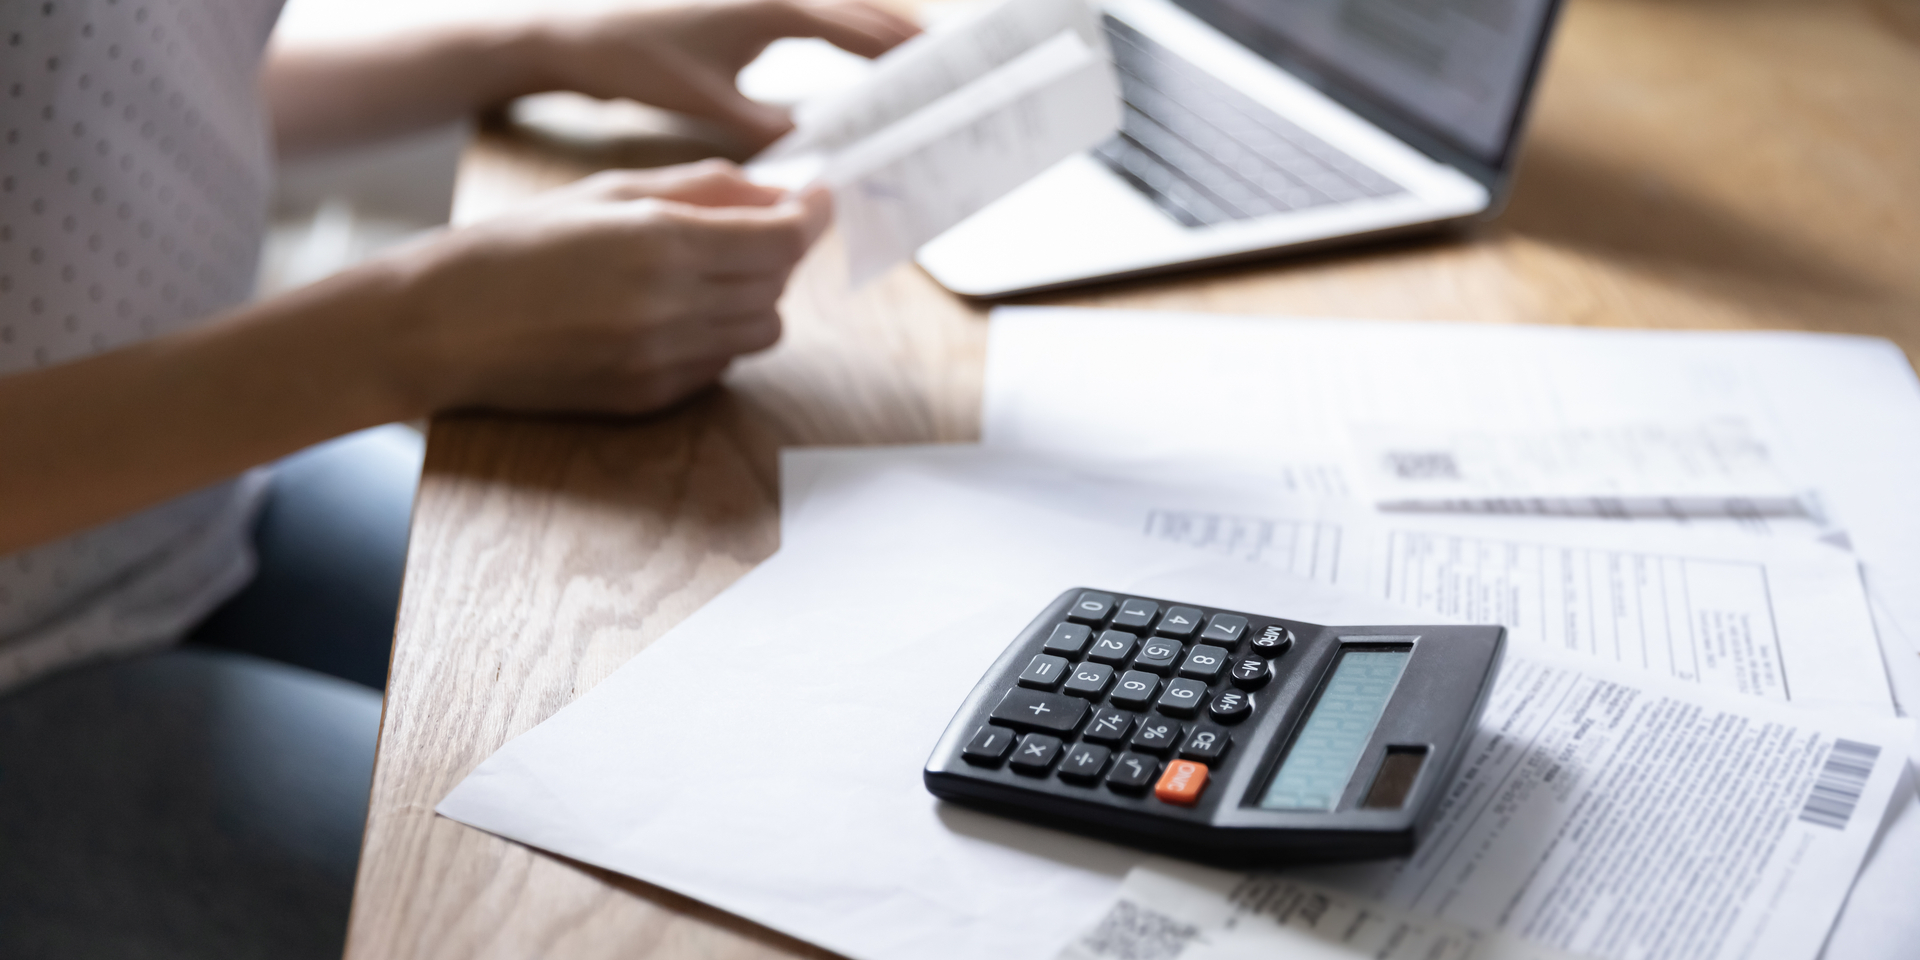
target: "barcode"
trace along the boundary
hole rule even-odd
[[[1097,960],[1175,960],[1199,935],[1199,928],[1142,907],[1123,897],[1117,900],[1094,928],[1085,932],[1061,957],[1090,958]]]
[[[1869,778],[1880,750],[1877,746],[1840,739],[1836,741],[1800,814],[1800,820],[1836,829],[1845,829]]]

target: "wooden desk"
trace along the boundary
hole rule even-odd
[[[722,390],[648,421],[456,417],[434,421],[417,509],[348,950],[349,957],[759,957],[820,951],[657,888],[549,856],[434,816],[430,808],[488,754],[586,691],[776,548],[776,449],[782,445],[963,441],[977,438],[986,309],[947,295],[911,266],[856,294],[847,292],[832,237],[799,271],[785,305],[789,333],[777,349],[738,365]],[[1503,216],[1464,235],[1048,296],[1047,303],[1264,313],[1636,327],[1842,331],[1890,337],[1915,355],[1920,336],[1920,5],[1894,0],[1573,0],[1552,53],[1512,203]],[[466,211],[584,172],[580,165],[495,136],[478,143],[464,168],[460,204]]]

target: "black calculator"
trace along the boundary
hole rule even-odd
[[[1026,628],[980,681],[948,727],[923,772],[927,789],[944,799],[1119,842],[1224,865],[1260,866],[1406,855],[1425,832],[1470,740],[1504,652],[1506,630],[1498,626],[1330,626],[1094,589],[1065,591]]]

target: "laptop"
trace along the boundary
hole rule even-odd
[[[1491,214],[1504,199],[1528,106],[1560,0],[1107,0],[1103,16],[1125,102],[1122,132],[1090,153],[1069,158],[921,248],[916,259],[942,286],[968,297],[998,297],[1423,230]]]

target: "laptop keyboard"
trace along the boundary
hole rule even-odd
[[[1405,192],[1404,188],[1110,16],[1104,17],[1125,102],[1121,133],[1093,150],[1096,155],[1183,225],[1196,227]]]

